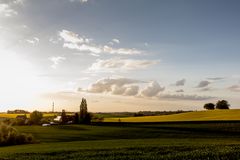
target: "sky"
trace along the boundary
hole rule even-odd
[[[123,0],[13,0],[0,0],[0,112],[19,108],[31,111],[33,110],[50,111],[54,101],[56,110],[78,111],[83,96],[87,99],[89,112],[151,111],[178,110],[202,110],[205,103],[215,103],[219,100],[226,99],[231,104],[231,108],[240,108],[240,62],[240,20],[240,2],[236,0]]]

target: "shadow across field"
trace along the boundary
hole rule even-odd
[[[60,142],[77,141],[100,140],[123,139],[137,139],[160,138],[180,138],[178,139],[187,138],[203,138],[208,139],[217,138],[232,139],[232,138],[236,139],[240,138],[240,122],[209,122],[183,123],[174,123],[169,123],[94,123],[91,125],[71,125],[43,127],[39,126],[27,126],[17,127],[20,131],[33,134],[36,138],[42,142]]]
[[[94,123],[91,125],[72,125],[41,127],[43,126],[20,126],[16,128],[22,132],[31,133],[41,142],[39,144],[5,147],[0,148],[0,159],[5,160],[36,160],[47,159],[58,160],[71,159],[94,160],[94,159],[103,160],[169,160],[173,159],[178,160],[182,159],[197,160],[213,159],[214,160],[231,160],[240,159],[240,122],[208,122],[198,122],[184,123],[186,122],[170,123]]]

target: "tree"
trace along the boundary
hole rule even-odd
[[[31,134],[27,134],[21,133],[10,125],[5,124],[1,122],[0,123],[0,146],[5,146],[14,145],[23,144],[34,143],[34,139],[32,135]]]
[[[91,120],[93,116],[91,113],[87,113],[85,119],[84,118],[84,123],[87,124],[91,123]]]
[[[80,106],[80,120],[85,119],[86,116],[88,111],[87,110],[87,103],[85,98],[82,98],[82,100]]]
[[[229,109],[230,103],[229,105],[228,101],[224,100],[219,100],[216,105],[216,109]]]
[[[208,103],[204,105],[204,109],[210,110],[214,110],[215,108],[215,104],[211,103]]]
[[[61,116],[62,124],[68,123],[67,122],[67,118],[65,110],[63,108]]]
[[[42,113],[38,111],[35,111],[31,113],[30,116],[30,122],[33,124],[40,124],[42,117],[43,119],[43,114]]]
[[[82,98],[82,100],[80,106],[80,117],[79,121],[82,123],[90,123],[91,121],[91,116],[88,112],[87,106],[87,102],[85,98]]]
[[[75,113],[74,118],[74,123],[77,124],[79,123],[79,114],[77,113]]]

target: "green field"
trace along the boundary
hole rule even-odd
[[[217,160],[222,159],[240,159],[240,122],[191,122],[187,123],[102,123],[90,125],[70,125],[45,127],[37,126],[20,126],[16,128],[20,131],[27,133],[32,133],[39,142],[35,144],[15,146],[3,147],[0,148],[0,159],[32,160],[49,159],[63,160],[66,159],[76,159],[91,160],[95,159],[106,160],[136,160],[179,159],[213,159]]]
[[[154,116],[133,117],[107,118],[104,119],[104,122],[120,122],[118,121],[125,122],[162,122],[181,121],[204,121],[223,120],[240,120],[240,109],[233,109],[231,110],[217,110],[203,111],[191,112],[175,114],[170,115]]]

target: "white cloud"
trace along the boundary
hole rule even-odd
[[[106,78],[98,80],[96,83],[91,84],[87,90],[85,90],[86,92],[95,93],[109,93],[115,95],[134,96],[138,95],[139,93],[140,88],[138,85],[134,85],[132,84],[146,83],[146,82],[133,79],[123,78]],[[145,97],[153,97],[157,95],[160,92],[165,90],[165,88],[160,86],[156,81],[152,81],[154,82],[150,82],[148,86],[141,91],[141,95]],[[81,89],[80,91],[85,91]]]
[[[134,96],[138,94],[139,90],[139,86],[133,85],[131,86],[127,86],[125,91],[124,94],[125,95],[130,96]]]
[[[118,39],[112,39],[112,42],[119,44],[120,42],[120,40]]]
[[[100,60],[102,59],[97,59],[95,63],[93,63],[91,67],[89,69],[90,71],[105,72],[109,71],[110,72],[115,70],[119,71],[120,70],[129,70],[144,69],[152,65],[154,65],[158,63],[160,61],[154,60],[139,60],[127,59],[115,58],[111,58],[113,59]]]
[[[85,3],[89,1],[87,0],[68,0],[71,2],[76,2]]]
[[[85,39],[81,37],[78,36],[80,35],[73,33],[75,32],[73,32],[66,30],[61,30],[63,31],[59,32],[59,36],[64,39],[65,42],[76,43],[81,43],[85,42]]]
[[[18,15],[18,13],[14,8],[18,5],[23,5],[25,0],[4,0],[0,1],[0,16],[7,17],[11,17],[17,15]]]
[[[113,54],[128,55],[133,55],[140,54],[143,52],[134,48],[113,48],[109,46],[105,45],[102,49],[101,47],[102,52]]]
[[[158,93],[165,90],[165,87],[161,87],[158,82],[154,81],[150,82],[148,86],[141,91],[141,95],[145,97],[153,97],[158,95]]]
[[[78,51],[92,52],[90,53],[98,54],[102,52],[101,48],[85,44],[81,44],[69,43],[64,43],[63,47],[66,48],[79,50]]]
[[[40,39],[36,37],[31,38],[33,39],[27,39],[26,42],[31,43],[29,44],[36,45],[38,42],[39,44]]]
[[[95,83],[91,84],[87,90],[79,89],[80,92],[100,93],[109,93],[113,95],[131,96],[135,96],[138,95],[139,91],[139,86],[134,84],[142,83],[146,83],[145,82],[133,79],[123,78],[104,78],[99,80]]]
[[[59,39],[56,39],[52,37],[50,37],[49,39],[49,43],[50,42],[53,44],[58,44],[59,43]]]
[[[109,92],[113,94],[119,94],[123,95],[129,86],[129,85],[139,83],[143,83],[143,81],[136,80],[132,79],[124,78],[104,78],[99,80],[95,83],[91,84],[87,91],[89,92],[96,93],[100,93]],[[128,92],[130,92],[129,90]]]
[[[1,16],[7,17],[11,17],[18,14],[18,12],[14,10],[10,7],[10,4],[1,3],[0,6],[0,16],[3,15]]]
[[[98,45],[91,42],[93,40],[83,37],[85,36],[80,36],[77,34],[71,31],[65,30],[63,30],[59,32],[59,36],[62,38],[64,42],[63,47],[71,49],[74,49],[79,51],[88,52],[95,54],[106,53],[110,54],[129,55],[141,54],[143,52],[134,48],[114,48],[107,45]]]
[[[54,69],[58,68],[57,67],[57,65],[60,65],[58,64],[66,59],[67,58],[59,56],[57,57],[49,57],[49,59],[53,64],[50,66]]]
[[[120,40],[115,38],[113,39],[109,42],[107,43],[110,44],[112,46],[115,44],[120,44]]]
[[[14,0],[13,2],[14,4],[18,4],[23,5],[25,0]]]

